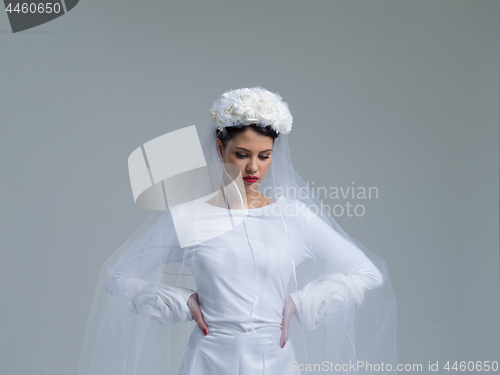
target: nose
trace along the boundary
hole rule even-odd
[[[253,159],[250,159],[248,166],[247,164],[247,169],[249,173],[253,173],[257,172],[258,168],[257,164],[257,160],[255,158],[251,158]]]

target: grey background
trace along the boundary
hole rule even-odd
[[[423,364],[460,360],[500,361],[499,286],[499,107],[499,1],[387,1],[284,1],[148,2],[84,0],[68,14],[42,26],[12,35],[6,14],[0,15],[0,139],[1,245],[0,374],[74,374],[94,289],[103,263],[151,213],[135,208],[128,178],[127,157],[136,147],[164,133],[190,125],[207,126],[211,102],[225,90],[258,85],[280,93],[289,104],[295,121],[290,140],[293,162],[304,180],[324,187],[377,186],[379,199],[350,202],[366,206],[365,216],[336,218],[349,234],[387,261],[398,304],[398,363]],[[346,204],[344,199],[324,203]]]

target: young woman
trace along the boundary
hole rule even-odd
[[[291,130],[292,118],[287,105],[279,95],[259,87],[228,91],[220,96],[210,111],[213,122],[203,144],[204,164],[162,181],[169,209],[143,227],[104,265],[90,316],[101,318],[89,322],[80,359],[80,374],[242,374],[294,374],[312,371],[334,373],[395,372],[395,302],[384,261],[345,234],[328,212],[293,169],[286,136]],[[185,336],[187,340],[180,365],[176,364],[174,339],[182,340]],[[175,329],[179,321],[197,323],[189,332]],[[185,149],[172,163],[182,163],[191,154]],[[164,271],[165,266],[177,265],[176,272]]]

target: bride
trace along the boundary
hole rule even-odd
[[[210,112],[213,121],[204,140],[201,166],[161,180],[169,210],[151,218],[104,265],[93,302],[80,357],[79,374],[232,374],[265,374],[282,375],[313,371],[348,374],[370,372],[369,366],[383,365],[388,372],[395,370],[395,304],[385,263],[344,232],[293,169],[287,139],[292,127],[292,115],[280,95],[259,87],[226,91],[216,100]],[[175,339],[187,338],[180,367],[174,365]],[[181,164],[197,152],[184,148],[178,159],[167,162]],[[191,331],[176,330],[177,322],[197,322]],[[176,265],[175,272],[166,272],[164,267]],[[151,170],[155,164],[152,157],[149,161]]]

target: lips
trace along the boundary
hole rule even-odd
[[[247,182],[248,182],[252,183],[257,181],[258,179],[258,177],[252,176],[246,176],[242,178]]]

